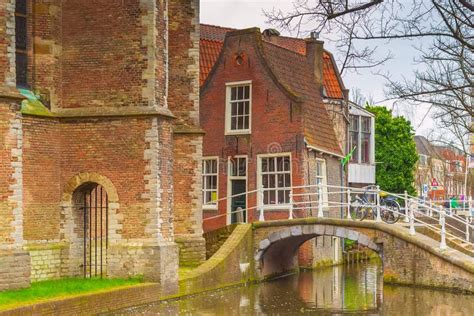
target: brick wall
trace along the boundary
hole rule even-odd
[[[28,244],[26,247],[30,255],[31,263],[31,280],[34,282],[44,280],[55,279],[59,279],[62,275],[61,267],[62,265],[62,252],[67,245],[63,243],[42,243],[38,244]]]
[[[302,185],[304,171],[302,155],[304,147],[302,132],[301,104],[294,103],[280,89],[269,72],[266,65],[262,61],[257,49],[258,45],[254,33],[245,33],[228,37],[222,56],[215,68],[210,81],[201,90],[201,123],[205,131],[203,156],[219,156],[219,187],[218,194],[219,198],[228,196],[227,173],[228,158],[237,155],[247,155],[248,162],[247,191],[251,191],[257,189],[257,156],[262,154],[291,153],[292,161],[292,185]],[[226,83],[242,81],[252,80],[252,130],[250,135],[234,136],[225,136],[225,111]],[[223,226],[226,222],[225,216],[213,220],[205,221],[204,226],[206,232]],[[273,210],[265,213],[265,219],[288,218],[288,210],[277,211]],[[258,219],[259,213],[254,209],[249,212],[248,217],[249,222]],[[244,62],[239,66],[235,61],[236,52],[243,52]],[[256,206],[256,194],[248,195],[248,207]],[[226,202],[221,202],[219,208],[218,214],[224,214],[227,207]],[[217,216],[216,212],[205,212],[205,216]]]
[[[62,47],[62,17],[61,0],[38,0],[36,1],[28,1],[28,11],[32,13],[28,17],[27,23],[29,34],[33,34],[28,42],[29,57],[28,64],[29,79],[30,86],[34,88],[42,97],[48,105],[55,109],[59,106],[61,91],[62,87],[61,82],[61,67],[62,63],[60,62]]]
[[[14,16],[15,0],[4,0],[0,2],[0,74],[0,86],[6,85],[14,87],[16,82],[14,45],[15,39]]]
[[[14,204],[1,209],[0,227],[25,220],[24,234],[32,254],[32,263],[35,279],[57,277],[58,265],[47,266],[41,263],[49,258],[55,263],[57,254],[61,257],[60,276],[77,275],[82,256],[76,245],[81,236],[77,207],[73,198],[75,190],[86,183],[97,183],[104,187],[109,195],[111,258],[113,265],[109,271],[111,276],[142,274],[173,289],[177,281],[177,247],[174,243],[173,184],[173,136],[174,128],[167,102],[170,88],[170,101],[179,118],[190,119],[191,134],[178,147],[183,162],[192,157],[189,168],[176,176],[192,185],[181,190],[183,199],[178,212],[182,231],[195,236],[200,236],[200,164],[202,145],[198,111],[199,102],[198,73],[199,48],[198,1],[171,1],[169,14],[167,1],[137,0],[92,2],[87,0],[28,0],[29,64],[29,83],[32,89],[41,94],[46,104],[50,103],[54,118],[28,116],[15,118],[14,131],[23,143],[10,152],[0,148],[1,155],[6,154],[8,165],[1,165],[0,195],[19,197],[19,204],[24,201],[24,215]],[[14,30],[14,0],[0,2],[0,74],[0,94],[6,86],[15,86],[14,52],[13,46]],[[1,230],[0,244],[22,242],[23,231],[19,225],[12,230]],[[12,115],[1,103],[0,136],[5,139],[4,133],[12,134]],[[173,60],[174,77],[168,82],[168,59]],[[54,246],[58,241],[66,245],[58,252]],[[169,17],[174,34],[167,34]],[[169,52],[168,39],[171,35],[175,39]],[[11,186],[24,179],[23,186]],[[204,256],[204,242],[202,238],[202,256]]]
[[[84,107],[107,106],[144,105],[142,99],[142,75],[147,66],[147,55],[142,53],[142,49],[146,49],[142,43],[142,39],[146,25],[142,25],[142,16],[147,14],[146,10],[140,6],[140,1],[100,1],[100,4],[86,0],[68,0],[62,2],[62,54],[61,58],[62,70],[63,107]]]
[[[126,239],[145,237],[145,228],[147,211],[146,209],[149,199],[146,195],[145,186],[146,164],[144,153],[147,146],[145,142],[145,132],[152,127],[150,120],[145,118],[125,119],[118,118],[101,120],[94,119],[68,120],[61,124],[60,140],[61,144],[60,161],[65,162],[61,166],[61,180],[62,186],[60,192],[64,192],[64,184],[77,174],[81,172],[94,172],[102,175],[111,180],[118,193],[120,202],[120,212],[123,217],[122,237]]]
[[[174,159],[174,206],[173,204],[176,241],[180,246],[180,263],[186,265],[196,265],[205,260],[205,242],[202,236],[201,183],[202,133],[199,124],[199,0],[170,0],[169,5],[169,96],[168,101],[169,109],[178,117],[175,123],[173,151]]]
[[[18,101],[6,98],[0,96],[0,290],[11,289],[15,289],[29,286],[30,282],[30,261],[29,254],[22,249],[24,243],[23,238],[23,203],[22,199],[23,167],[23,132],[21,124],[21,116],[18,110]]]
[[[23,197],[24,205],[24,235],[26,240],[55,240],[59,239],[59,233],[60,215],[59,206],[61,190],[60,189],[60,129],[59,122],[54,119],[25,116],[23,119],[24,141],[24,168],[23,177],[24,181],[23,186],[24,193]]]

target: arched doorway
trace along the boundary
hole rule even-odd
[[[73,197],[75,213],[74,214],[76,224],[76,231],[77,237],[82,238],[82,252],[83,256],[82,265],[82,273],[85,278],[103,277],[107,275],[107,253],[109,242],[108,232],[109,228],[109,198],[105,189],[100,185],[96,183],[85,183],[75,190]]]

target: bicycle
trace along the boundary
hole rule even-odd
[[[381,219],[385,222],[389,224],[394,224],[399,220],[401,216],[399,203],[396,201],[396,197],[390,195],[384,192],[379,193],[380,199],[380,213]],[[367,191],[365,191],[362,196],[356,196],[355,202],[360,204],[351,208],[351,216],[353,220],[363,220],[370,216],[373,219],[375,219],[377,208],[377,204],[369,202],[369,195]]]

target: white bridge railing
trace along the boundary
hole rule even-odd
[[[382,222],[382,213],[387,212],[393,212],[401,217],[397,224],[407,228],[411,235],[417,235],[417,229],[422,227],[433,232],[435,236],[439,236],[440,249],[444,249],[453,244],[468,250],[467,254],[472,256],[474,252],[474,227],[472,210],[474,205],[473,201],[466,201],[463,208],[453,209],[450,202],[448,207],[438,201],[423,201],[406,193],[396,194],[384,191],[377,186],[364,188],[345,187],[319,184],[321,185],[297,186],[283,189],[287,192],[283,198],[286,203],[274,204],[265,204],[264,193],[266,189],[261,188],[251,191],[222,198],[214,201],[218,208],[228,210],[224,213],[205,218],[204,223],[236,214],[237,222],[246,221],[244,217],[252,212],[254,220],[258,217],[258,221],[264,221],[268,218],[274,219],[275,210],[279,211],[279,216],[283,212],[287,212],[287,219],[311,217],[318,217],[341,218],[354,220],[352,214],[357,207],[363,207],[369,211],[376,222]],[[246,196],[246,201],[250,206],[229,211],[228,206],[231,200],[242,196]],[[385,196],[390,196],[396,200],[400,207],[398,211],[387,207],[382,203]],[[357,197],[365,196],[368,200],[354,199]]]

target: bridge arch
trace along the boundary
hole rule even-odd
[[[298,260],[297,251],[304,242],[320,236],[328,236],[342,238],[346,238],[350,240],[356,241],[361,245],[365,246],[382,256],[383,245],[375,243],[375,238],[358,230],[339,226],[325,225],[298,225],[296,226],[278,228],[267,233],[267,235],[261,235],[260,239],[257,238],[255,247],[256,251],[254,259],[255,259],[257,272],[264,278],[293,270],[298,269]]]

